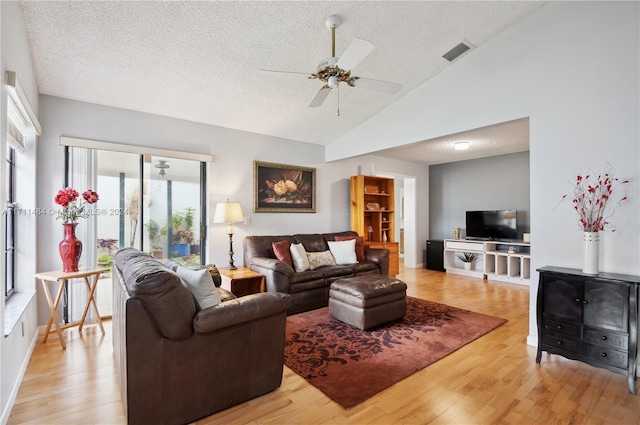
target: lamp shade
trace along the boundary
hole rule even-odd
[[[213,223],[227,223],[242,222],[244,219],[240,203],[233,202],[227,202],[221,203],[217,203],[214,216]]]

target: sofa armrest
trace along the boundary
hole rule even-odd
[[[252,270],[264,276],[265,276],[265,286],[267,292],[274,292],[289,293],[289,286],[291,278],[294,276],[295,272],[292,267],[285,263],[274,258],[262,257],[252,257],[252,263],[247,266]]]
[[[251,265],[262,268],[263,269],[275,271],[285,274],[289,278],[293,276],[295,272],[293,268],[287,264],[277,259],[265,257],[253,257]]]
[[[382,248],[365,248],[365,259],[372,262],[377,264],[379,266],[381,275],[389,276],[389,250]]]
[[[247,322],[279,314],[280,313],[286,313],[292,302],[288,294],[276,293],[267,293],[269,292],[249,295],[221,303],[215,306],[199,311],[195,316],[193,323],[194,329],[196,333],[205,333]]]

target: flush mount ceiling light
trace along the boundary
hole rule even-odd
[[[454,149],[457,150],[465,150],[469,148],[469,143],[467,142],[458,142],[454,143]]]

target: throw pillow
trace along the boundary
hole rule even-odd
[[[334,236],[335,241],[344,241],[354,239],[356,240],[356,244],[355,249],[358,262],[362,262],[365,261],[364,244],[364,238],[361,236]]]
[[[290,251],[294,268],[296,272],[301,272],[305,271],[309,269],[309,264],[305,248],[301,243],[297,244],[290,244]]]
[[[331,252],[332,251],[324,251],[322,252],[308,252],[307,254],[309,265],[310,270],[313,270],[323,266],[337,265]]]
[[[335,259],[336,264],[339,265],[353,264],[358,262],[355,250],[356,239],[353,239],[345,241],[328,241],[329,248],[331,253]]]
[[[186,266],[182,264],[176,262],[170,259],[165,259],[164,265],[169,268],[176,273],[177,267],[181,266],[188,268],[192,270],[199,270],[204,269],[208,270],[212,277],[215,286],[220,288],[221,284],[221,279],[220,274],[215,264],[209,264],[202,266],[203,265],[195,266]]]
[[[287,264],[292,267],[293,267],[292,257],[290,251],[290,242],[286,240],[275,242],[272,243],[272,248],[277,259]]]
[[[211,274],[208,269],[193,270],[183,266],[178,266],[176,272],[191,291],[199,305],[201,309],[205,309],[209,307],[217,305],[221,302],[220,297],[213,281]]]

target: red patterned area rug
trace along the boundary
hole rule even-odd
[[[353,407],[398,382],[507,322],[503,319],[407,296],[407,314],[403,319],[384,324],[367,331],[362,331],[331,317],[327,308],[289,316],[286,327],[285,364],[336,402],[346,408]]]

